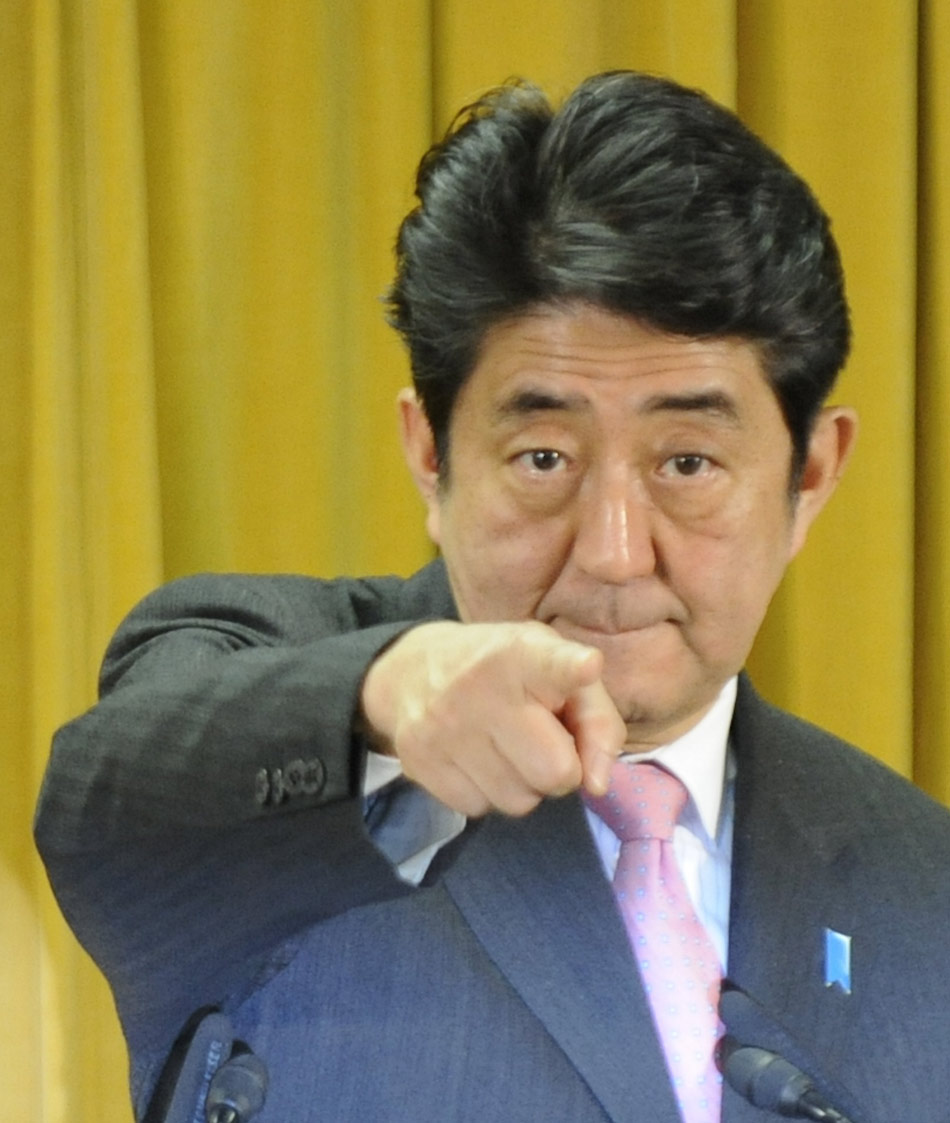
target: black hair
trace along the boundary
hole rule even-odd
[[[415,185],[419,204],[402,222],[397,243],[397,274],[389,294],[389,318],[408,344],[415,388],[435,434],[440,464],[446,463],[450,417],[458,392],[473,368],[487,330],[503,320],[567,302],[585,302],[675,334],[698,338],[737,337],[756,344],[793,440],[792,480],[797,483],[813,422],[848,354],[850,330],[840,258],[825,214],[805,182],[730,112],[704,95],[667,80],[633,72],[615,71],[589,78],[555,111],[538,88],[513,80],[461,111],[444,139],[423,156]]]

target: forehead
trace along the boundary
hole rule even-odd
[[[756,346],[739,338],[697,339],[667,334],[629,317],[584,305],[565,309],[544,311],[502,322],[488,331],[477,362],[460,395],[461,413],[476,411],[484,422],[502,425],[529,414],[551,411],[570,415],[596,414],[598,410],[655,416],[671,413],[702,413],[725,423],[742,423],[750,413],[779,408]]]

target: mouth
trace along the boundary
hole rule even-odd
[[[547,623],[566,638],[576,638],[583,641],[583,637],[590,637],[586,642],[608,641],[615,638],[646,633],[664,625],[672,625],[676,622],[665,616],[637,617],[620,620],[580,619],[560,615],[549,619]]]

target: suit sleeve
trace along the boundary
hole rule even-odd
[[[428,596],[429,581],[317,581],[304,578],[199,577],[173,583],[145,600],[120,627],[104,660],[99,704],[57,732],[35,819],[37,842],[65,917],[111,983],[130,1046],[144,1052],[163,1050],[195,1007],[240,1000],[286,942],[318,920],[365,902],[405,891],[364,833],[358,792],[364,753],[351,732],[363,675],[374,656],[414,621],[451,612],[444,595]]]

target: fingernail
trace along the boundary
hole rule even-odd
[[[603,754],[599,754],[591,768],[588,780],[588,789],[592,794],[597,796],[602,795],[606,792],[609,785],[610,770],[613,762],[611,758]]]

